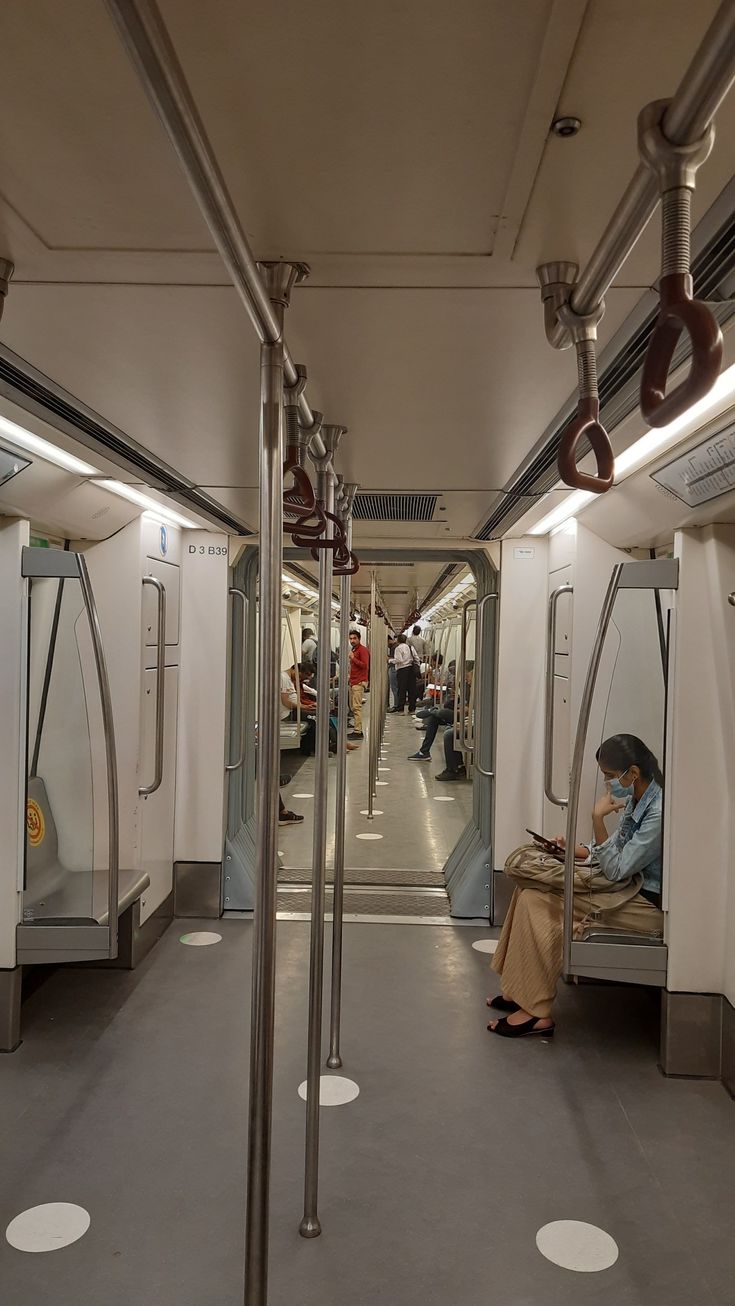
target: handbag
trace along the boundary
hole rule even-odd
[[[564,892],[564,864],[557,858],[543,851],[536,844],[525,844],[512,852],[505,863],[505,872],[519,887],[554,893],[561,896]],[[595,866],[576,865],[574,875],[574,893],[585,900],[595,912],[612,911],[626,904],[638,894],[643,883],[642,872],[637,872],[625,880],[611,881]]]

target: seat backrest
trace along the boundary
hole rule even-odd
[[[57,831],[43,778],[36,776],[28,778],[26,812],[26,900],[36,900],[51,893],[61,885],[65,876],[64,868],[59,865]]]

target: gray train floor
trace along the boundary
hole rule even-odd
[[[304,1078],[309,926],[296,921],[279,924],[270,1306],[627,1306],[725,1306],[733,1301],[735,1242],[732,1236],[735,1107],[720,1085],[663,1079],[656,1067],[657,995],[649,991],[604,987],[562,988],[556,1040],[507,1043],[486,1033],[485,996],[498,987],[472,942],[489,934],[478,928],[350,924],[345,927],[344,1071],[361,1089],[354,1103],[322,1110],[321,1239],[300,1240],[304,1109],[296,1088]],[[91,1228],[79,1242],[50,1254],[21,1254],[0,1240],[0,1298],[10,1306],[241,1306],[251,921],[176,922],[137,972],[59,970],[28,1000],[22,1048],[0,1061],[1,1228],[20,1210],[54,1200],[78,1203],[91,1214]],[[544,1260],[534,1244],[538,1228],[560,1218],[587,1221],[608,1231],[620,1246],[618,1263],[601,1273],[574,1273]],[[198,928],[220,930],[223,942],[207,949],[181,946],[179,935]]]
[[[368,738],[347,758],[346,861],[353,870],[381,867],[386,870],[385,883],[396,882],[395,872],[401,868],[441,870],[465,827],[472,810],[472,785],[466,782],[442,783],[434,778],[445,767],[441,732],[436,736],[430,762],[408,761],[408,754],[417,751],[423,739],[410,716],[388,715],[384,738],[386,756],[379,777],[375,807],[382,813],[371,821],[362,812],[367,809],[368,761]],[[314,795],[314,757],[308,759],[282,794],[285,805],[306,817],[304,824],[279,830],[279,846],[285,871],[312,866],[312,799],[299,797],[303,793]],[[330,863],[333,856],[333,815],[336,798],[336,764],[332,759],[329,769],[330,816],[327,858]],[[361,840],[358,834],[382,834],[381,840]]]

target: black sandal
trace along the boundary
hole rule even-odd
[[[521,1009],[519,1005],[512,1000],[504,998],[502,994],[492,998],[488,998],[486,1006],[509,1013],[513,1013]]]
[[[537,1035],[549,1038],[553,1036],[555,1029],[554,1025],[543,1028],[537,1028],[538,1021],[543,1018],[532,1017],[528,1020],[517,1025],[511,1025],[507,1018],[499,1020],[494,1028],[490,1023],[487,1027],[488,1031],[506,1038],[517,1038],[530,1035]]]

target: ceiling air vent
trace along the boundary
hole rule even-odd
[[[358,492],[354,501],[353,514],[354,520],[410,522],[432,522],[439,494],[399,493],[374,493]]]

